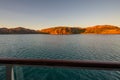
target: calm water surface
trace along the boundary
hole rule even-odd
[[[48,59],[56,59],[75,60],[89,60],[108,61],[120,61],[120,35],[45,35],[35,34],[33,35],[0,35],[0,57],[3,58],[21,58]],[[97,70],[93,70],[69,68],[63,68],[43,67],[34,67],[28,66],[30,67],[22,66],[15,66],[15,74],[16,80],[120,80],[120,72],[118,71],[113,71]],[[0,80],[5,80],[5,68],[6,67],[2,66],[0,68]]]

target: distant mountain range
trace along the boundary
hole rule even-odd
[[[98,25],[94,26],[85,28],[75,27],[71,27],[61,26],[55,27],[44,29],[38,30],[34,30],[21,27],[13,28],[0,28],[0,34],[53,34],[57,35],[57,34],[61,35],[74,34],[120,34],[120,27],[115,26],[111,25]]]

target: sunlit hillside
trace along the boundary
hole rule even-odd
[[[51,34],[79,34],[84,32],[86,30],[78,27],[71,27],[59,26],[60,27],[56,27],[44,29],[40,30],[40,32]]]
[[[120,28],[116,26],[108,25],[98,25],[96,26],[84,28],[74,27],[76,28],[72,27],[64,27],[66,26],[62,27],[64,26],[60,27],[54,27],[40,30],[40,32],[46,33],[49,34],[120,34]]]
[[[116,26],[110,25],[99,25],[95,26],[86,28],[85,32],[83,33],[87,33],[100,34],[120,34],[120,28]]]
[[[62,35],[73,34],[120,34],[120,28],[116,26],[108,25],[98,25],[96,26],[84,28],[76,27],[69,27],[63,26],[53,27],[45,29],[39,30],[34,30],[21,27],[13,28],[0,28],[0,34],[53,34],[57,35],[58,34]]]

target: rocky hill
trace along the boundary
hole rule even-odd
[[[0,28],[0,34],[36,34],[39,33],[34,30],[28,29],[22,27],[18,27],[16,28]]]
[[[84,32],[86,30],[84,29],[75,27],[71,27],[59,26],[60,27],[56,27],[44,29],[43,29],[39,31],[45,33],[50,34],[79,34]]]
[[[98,25],[96,26],[85,28],[85,32],[83,33],[92,34],[120,34],[120,28],[116,26],[108,25]]]
[[[21,27],[13,28],[0,28],[0,34],[53,34],[57,35],[58,34],[62,35],[73,34],[120,34],[120,27],[109,25],[96,25],[96,26],[84,28],[76,27],[71,27],[61,26],[49,28],[40,30],[33,30]]]
[[[42,32],[48,34],[120,34],[120,28],[116,26],[108,25],[98,25],[96,26],[84,28],[74,27],[67,27],[63,26],[59,27],[61,26],[57,27],[49,28],[40,30],[40,32]]]

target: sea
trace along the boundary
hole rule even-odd
[[[10,35],[0,35],[0,58],[5,58],[30,59],[48,59],[67,60],[87,60],[106,61],[120,61],[120,35],[108,35],[88,34],[68,35],[56,35],[38,34],[14,34]],[[37,66],[25,66],[15,65],[14,68],[14,75],[15,79],[13,80],[120,80],[120,71],[118,70],[105,70],[87,69],[77,68],[57,67]],[[6,69],[5,65],[0,65],[0,80],[6,80]]]

